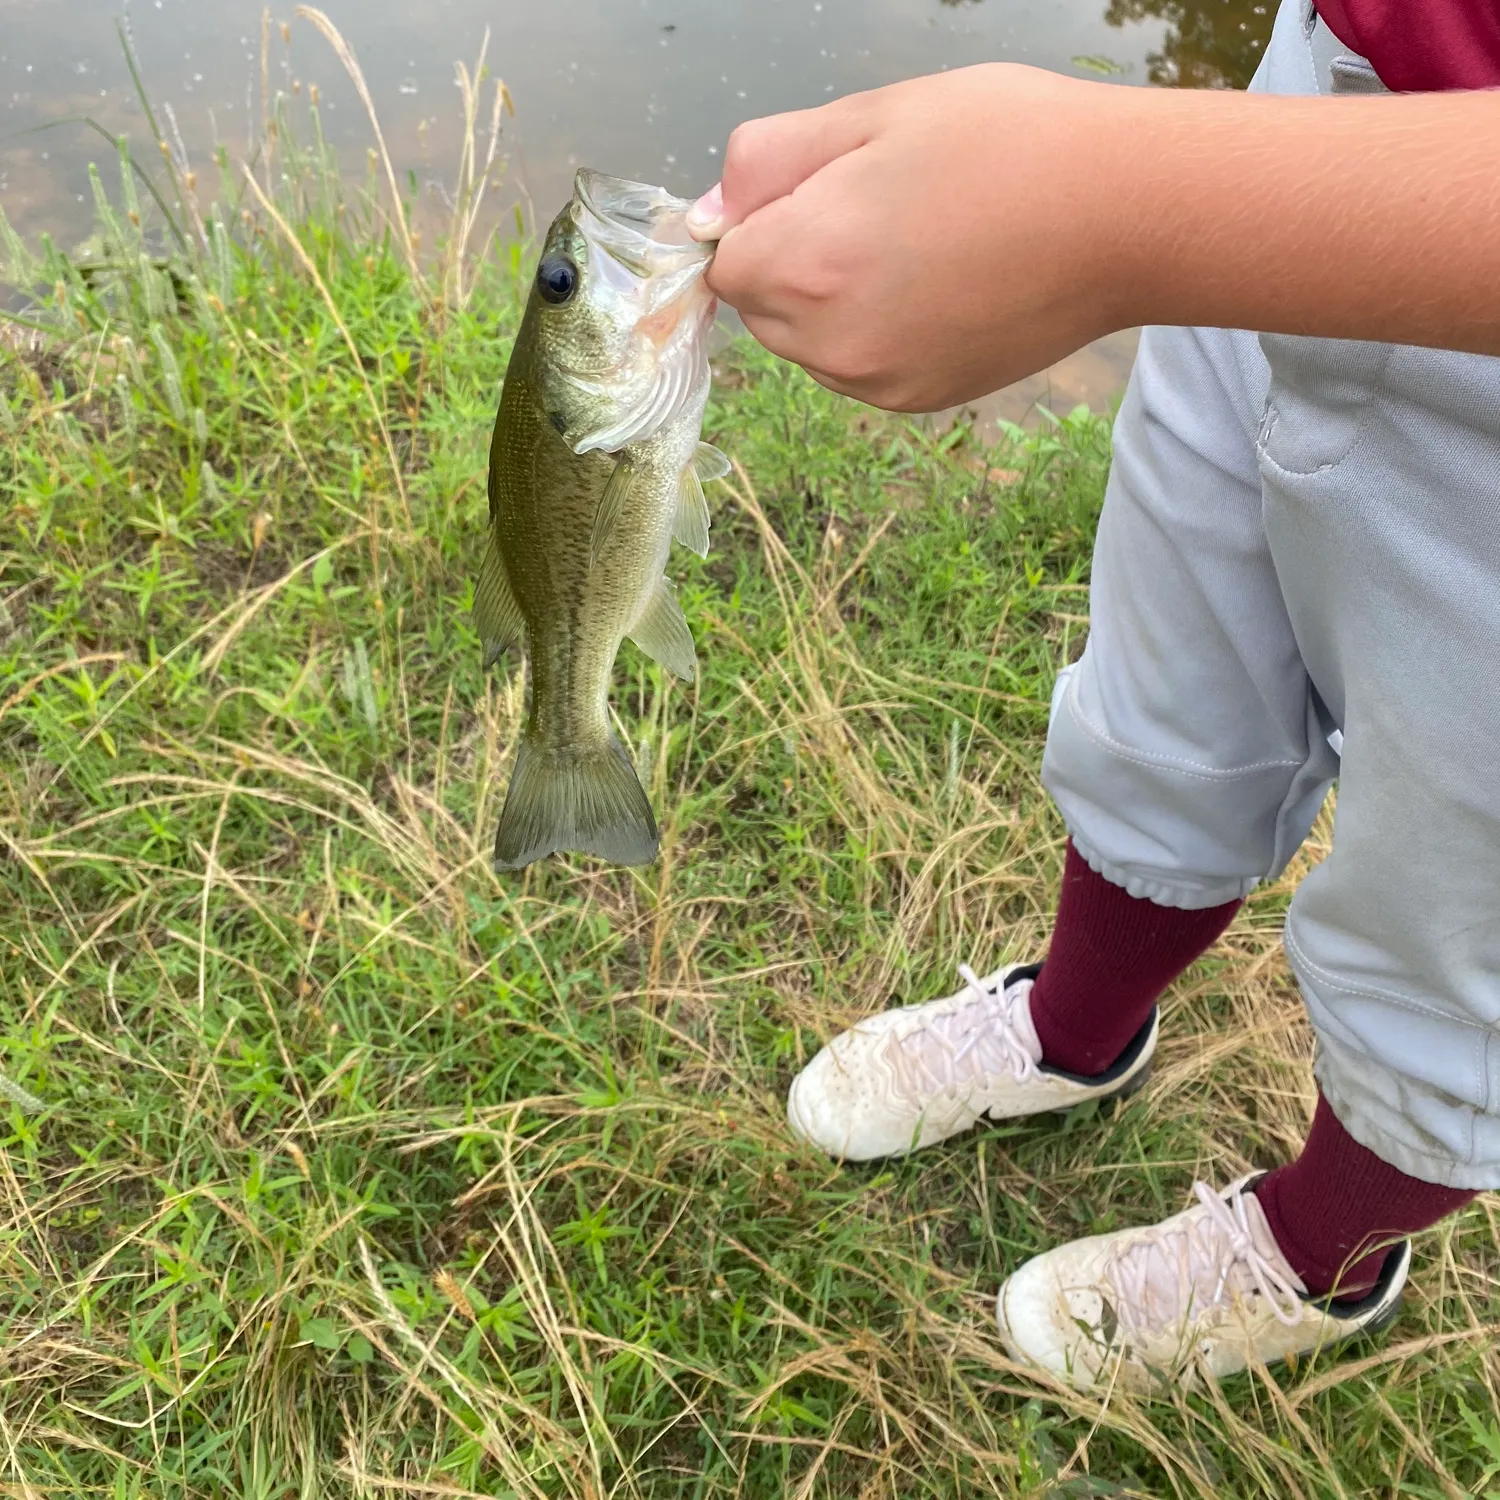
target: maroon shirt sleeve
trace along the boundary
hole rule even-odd
[[[1339,40],[1369,61],[1382,82],[1393,91],[1473,90],[1500,86],[1500,0],[1314,0],[1320,17]]]

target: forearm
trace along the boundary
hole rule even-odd
[[[968,401],[1043,368],[1105,332],[1145,323],[1207,325],[1500,352],[1500,93],[1306,98],[1137,89],[1075,80],[1029,68],[995,64],[912,81],[805,112],[746,123],[730,139],[721,191],[708,196],[697,232],[720,241],[710,283],[769,348],[803,365],[832,387],[884,407],[928,411]]]
[[[1115,283],[1115,321],[1244,327],[1264,331],[1420,344],[1500,355],[1500,93],[1315,99],[1209,93],[1121,91],[1119,144],[1101,187],[1118,250],[1100,245],[1100,264],[1122,260],[1129,272]]]

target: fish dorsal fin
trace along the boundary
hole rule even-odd
[[[478,574],[472,615],[484,648],[484,667],[488,667],[524,633],[524,617],[508,578],[496,539],[492,534]]]
[[[680,477],[677,508],[673,524],[673,536],[676,541],[701,557],[706,557],[708,553],[710,518],[702,486],[694,464],[690,462]]]
[[[605,551],[619,518],[634,478],[634,468],[623,456],[617,463],[601,496],[596,514],[591,541],[591,565],[596,564]]]
[[[696,654],[691,633],[671,582],[663,576],[642,616],[630,633],[630,638],[643,652],[682,680],[692,681],[696,670]]]
[[[697,445],[693,462],[693,468],[700,482],[705,483],[726,477],[731,471],[731,465],[727,456],[715,446],[706,442],[701,442]]]

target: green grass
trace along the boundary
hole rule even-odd
[[[161,271],[122,206],[86,261],[11,254],[29,309],[0,355],[0,1068],[43,1106],[0,1104],[0,1494],[18,1497],[502,1497],[893,1500],[1105,1495],[1454,1497],[1500,1487],[1500,1259],[1489,1205],[1424,1240],[1407,1316],[1384,1343],[1158,1405],[1044,1392],[1004,1359],[989,1308],[1004,1270],[1059,1239],[1174,1212],[1197,1174],[1219,1179],[1294,1151],[1310,1111],[1309,1042],[1276,939],[1294,873],[1255,899],[1215,954],[1172,991],[1157,1081],[1116,1113],[992,1130],[881,1169],[838,1169],[794,1143],[780,1113],[790,1076],[834,1030],[876,1007],[950,991],[956,963],[1033,955],[1044,941],[1063,838],[1036,776],[1052,679],[1086,632],[1088,550],[1108,459],[1107,422],[1082,412],[982,452],[964,427],[945,436],[847,404],[747,345],[724,354],[707,432],[741,467],[716,493],[712,555],[675,561],[704,670],[687,690],[624,648],[614,701],[663,823],[663,859],[640,872],[561,860],[501,878],[487,859],[523,697],[513,665],[484,675],[468,609],[485,530],[484,453],[517,310],[519,247],[489,248],[462,297],[450,278],[417,279],[369,193],[340,190],[312,153],[276,197],[301,253],[229,171],[225,233]]]

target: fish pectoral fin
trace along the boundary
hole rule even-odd
[[[678,506],[673,525],[673,536],[676,541],[702,557],[706,557],[709,549],[710,516],[702,485],[707,482],[725,477],[731,471],[727,456],[711,444],[700,442],[679,483]]]
[[[492,534],[479,573],[473,607],[473,617],[484,648],[484,665],[487,669],[505,650],[519,639],[524,631],[524,617],[508,578],[497,542]]]
[[[700,442],[697,446],[693,462],[693,466],[699,480],[705,483],[726,477],[731,471],[731,465],[727,456],[715,446],[706,442]]]
[[[617,463],[601,496],[596,513],[591,540],[591,565],[597,563],[603,554],[618,521],[634,478],[634,468],[627,459],[621,458]]]
[[[706,557],[709,549],[710,517],[701,482],[694,463],[689,463],[682,473],[679,483],[678,502],[673,524],[673,539],[701,557]]]
[[[696,673],[696,654],[690,630],[671,583],[664,577],[660,582],[642,616],[630,634],[630,638],[643,652],[682,680],[691,681]]]

